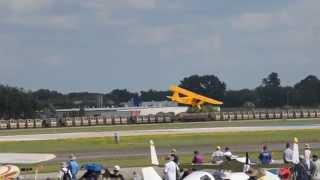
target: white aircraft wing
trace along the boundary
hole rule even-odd
[[[202,171],[198,171],[194,172],[189,175],[185,178],[183,179],[186,180],[200,180],[202,179],[215,180],[215,179],[210,173]]]
[[[235,159],[237,161],[244,164],[246,163],[246,157],[239,157]],[[255,165],[256,163],[251,162],[250,158],[248,161],[250,165]]]
[[[20,171],[18,167],[16,166],[10,165],[6,165],[4,166],[0,166],[0,179],[5,179],[3,180],[9,179],[13,179],[17,178],[20,174]]]
[[[242,172],[238,172],[234,173],[228,173],[224,174],[226,175],[225,179],[236,180],[246,180],[250,177],[249,176]],[[272,172],[266,171],[266,176],[268,180],[280,180],[280,179],[277,175],[270,173]]]
[[[162,180],[162,179],[158,174],[153,167],[145,167],[147,168],[142,168],[143,179],[146,180]]]
[[[248,180],[249,176],[242,172],[237,172],[233,173],[226,173],[225,175],[225,179],[234,180]]]
[[[55,158],[56,156],[53,154],[46,154],[28,153],[0,153],[0,164],[34,164],[51,160]]]

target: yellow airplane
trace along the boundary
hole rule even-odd
[[[203,104],[219,105],[222,105],[223,103],[224,102],[220,101],[203,96],[193,92],[177,86],[175,85],[174,85],[170,87],[170,91],[174,92],[172,96],[168,96],[168,98],[177,103],[182,104],[190,105],[193,107],[197,107],[200,109]]]

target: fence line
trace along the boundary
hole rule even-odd
[[[280,111],[246,111],[224,112],[198,113],[182,113],[176,116],[164,115],[136,116],[131,117],[111,116],[94,116],[72,117],[66,117],[59,119],[55,118],[41,119],[20,119],[0,120],[0,129],[18,129],[39,128],[62,127],[71,127],[90,126],[113,125],[140,124],[163,123],[181,122],[200,121],[222,121],[245,120],[250,120],[257,119],[255,120],[276,119],[289,119],[312,118],[320,118],[320,110],[304,110],[284,111]]]

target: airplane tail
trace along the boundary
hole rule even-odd
[[[156,151],[154,144],[154,143],[151,139],[150,142],[150,150],[151,160],[151,164],[157,166],[159,165],[159,162]]]
[[[153,167],[145,167],[147,168],[142,168],[142,172],[143,178],[145,180],[162,180],[162,179],[159,175],[155,170]],[[150,141],[150,149],[151,163],[152,165],[159,166],[159,162],[156,151],[154,144],[154,143],[151,139]]]

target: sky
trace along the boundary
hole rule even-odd
[[[132,91],[137,91],[151,89],[166,90],[172,84],[177,84],[185,77],[195,74],[214,74],[227,84],[227,89],[254,88],[260,84],[262,79],[272,72],[278,72],[283,85],[292,85],[301,80],[310,74],[320,77],[320,21],[319,0],[270,0],[266,1],[246,0],[109,0],[0,0],[0,84],[21,87],[32,90],[43,88],[67,92],[83,91],[96,92],[106,92],[118,88],[126,88]]]

